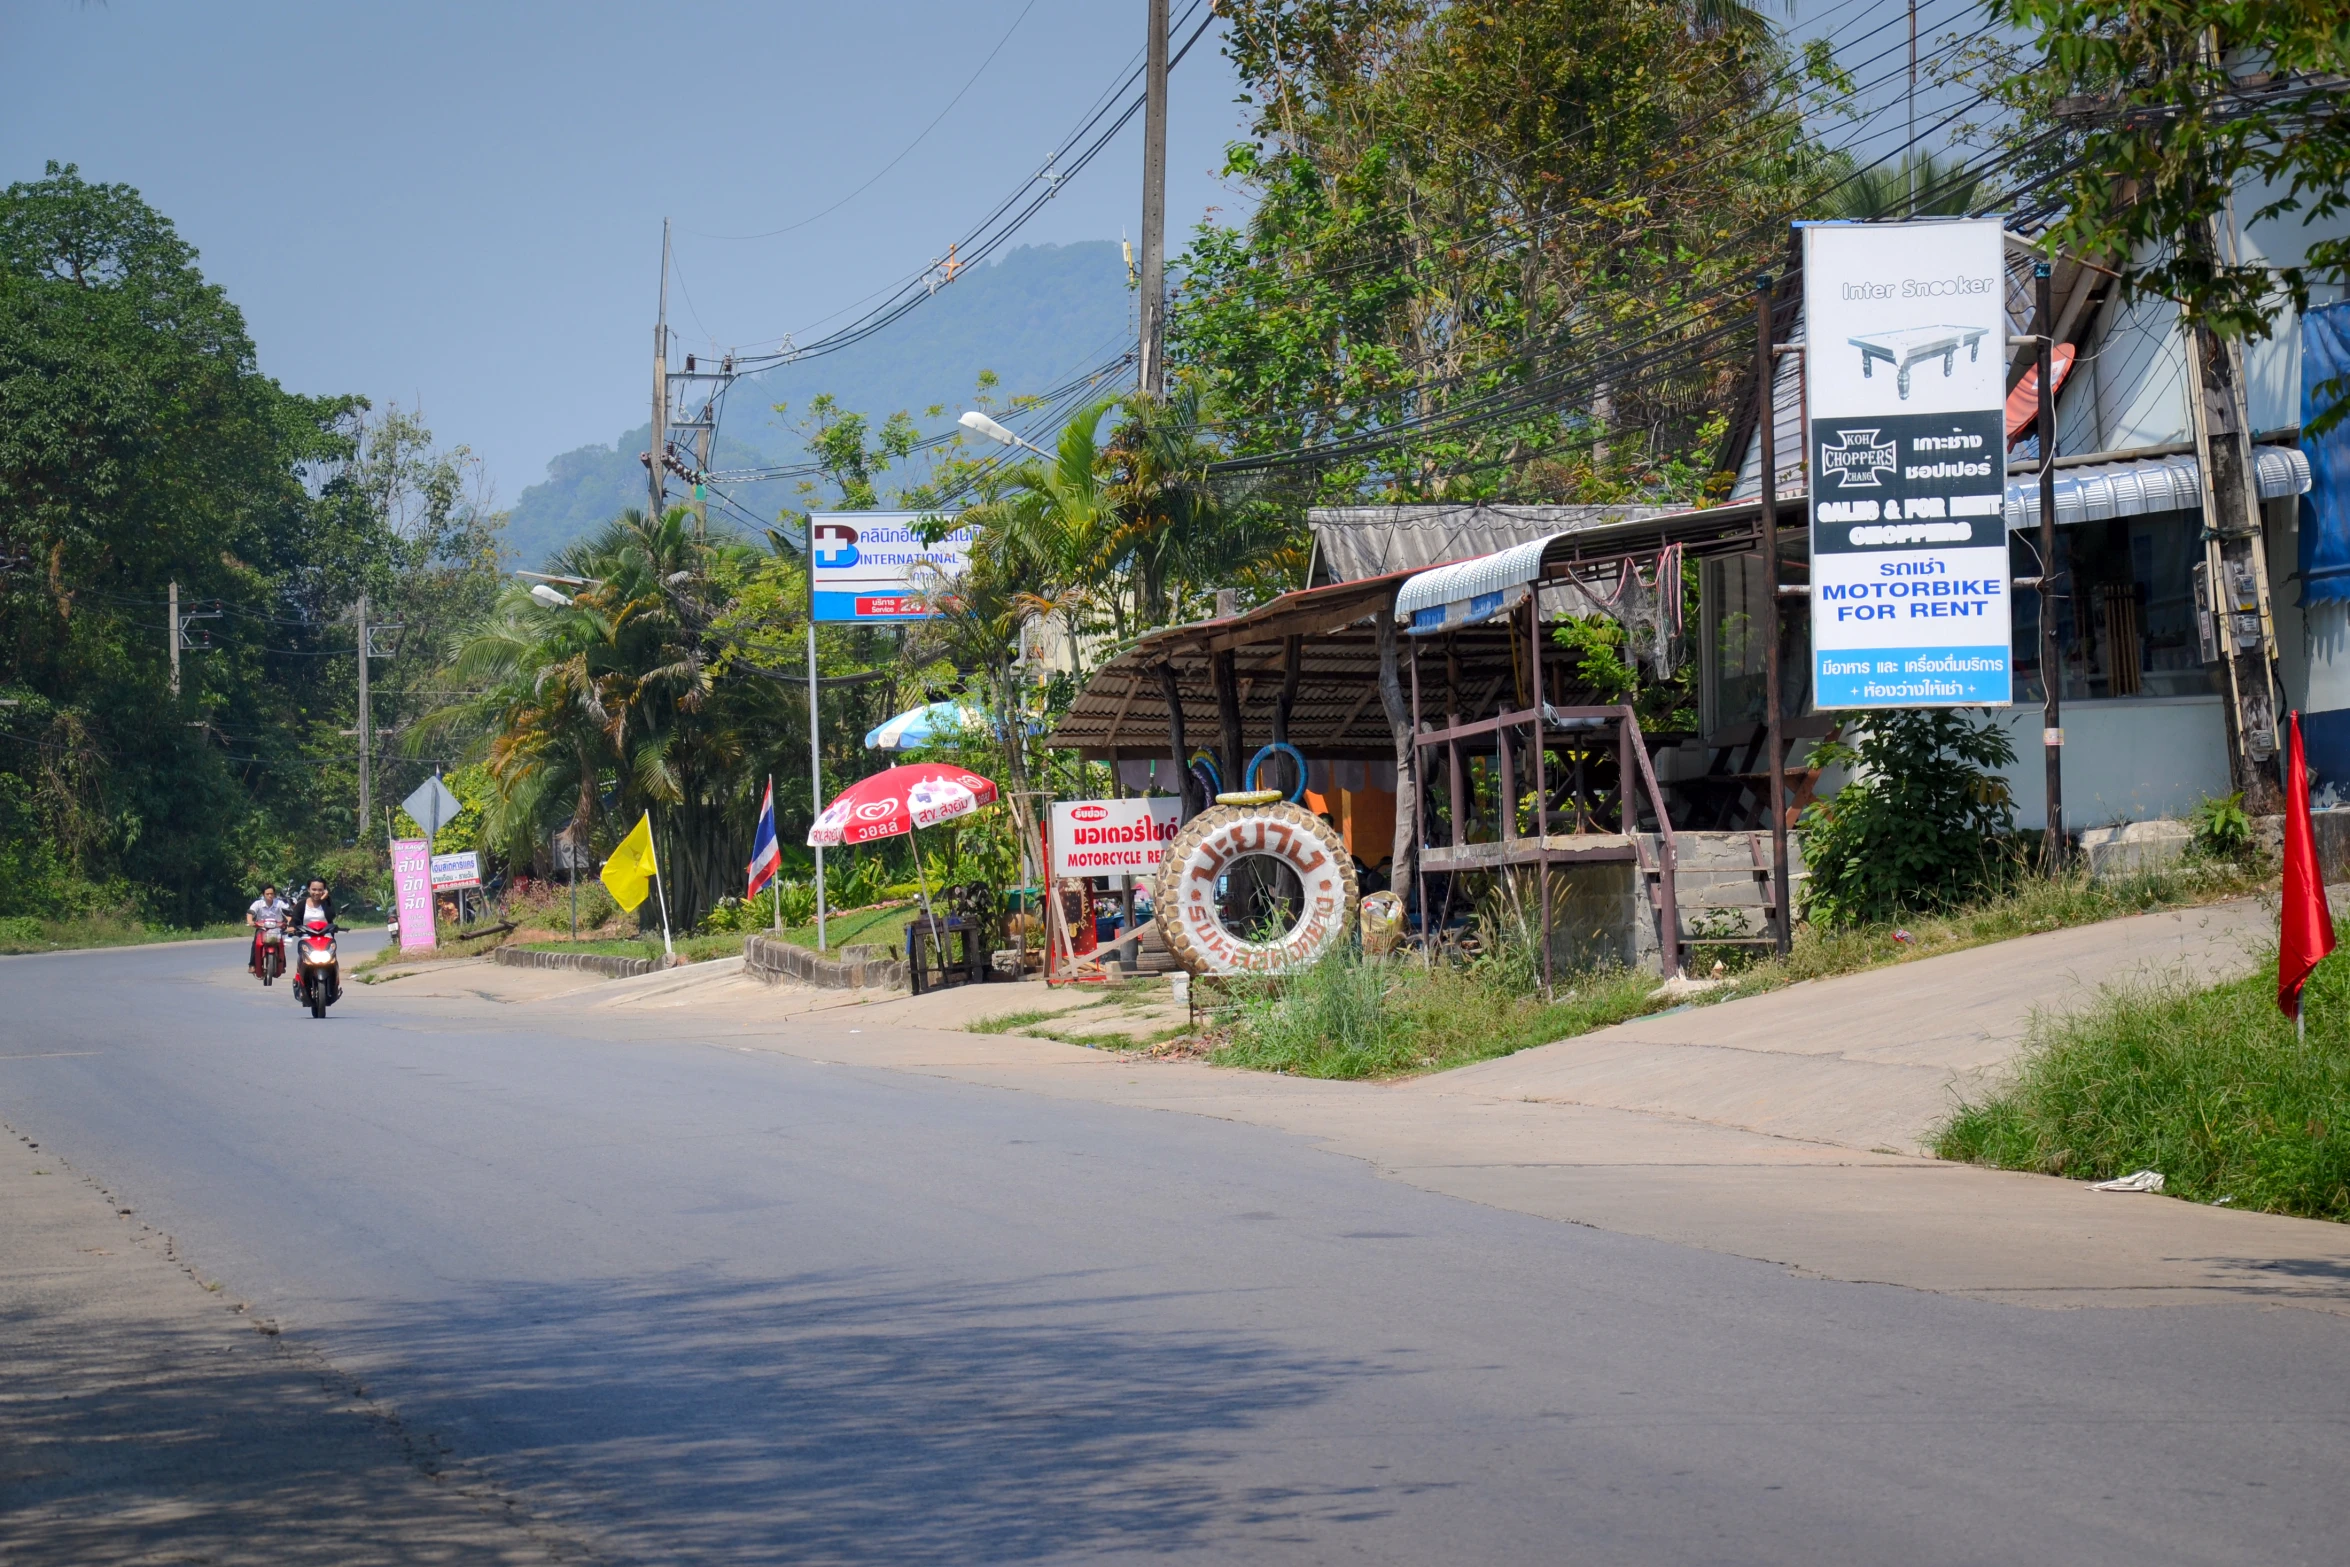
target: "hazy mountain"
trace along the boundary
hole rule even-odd
[[[1133,302],[1121,249],[1113,242],[1023,247],[994,263],[976,266],[894,325],[850,349],[739,381],[730,393],[713,460],[718,470],[797,461],[805,454],[791,425],[815,394],[830,392],[843,406],[880,420],[896,410],[907,410],[928,430],[947,428],[972,401],[979,372],[992,369],[1000,379],[997,398],[1050,388],[1120,352],[1134,332]],[[649,426],[637,426],[609,445],[589,444],[552,459],[545,480],[522,491],[509,520],[506,546],[524,564],[537,566],[553,551],[587,533],[625,507],[645,505],[648,483],[639,455],[648,446]],[[733,486],[732,500],[763,524],[798,501],[792,483]],[[748,528],[741,518],[713,505],[711,516]],[[945,405],[941,418],[923,416],[931,405]],[[791,411],[780,419],[771,408],[780,401]]]

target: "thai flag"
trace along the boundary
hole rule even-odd
[[[780,854],[775,825],[772,778],[769,778],[755,832],[753,853],[748,868],[748,885],[746,900],[757,896],[776,875],[780,864]]]

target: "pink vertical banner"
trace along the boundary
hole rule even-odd
[[[392,865],[401,950],[429,950],[436,946],[435,909],[430,882],[430,844],[425,840],[395,840],[392,844]]]

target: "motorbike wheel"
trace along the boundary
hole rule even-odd
[[[270,987],[273,983],[273,976],[268,966],[265,964],[262,969],[261,978],[265,988]]]
[[[310,1008],[315,1019],[324,1019],[328,1004],[325,992],[322,987],[314,983],[309,987],[310,995]]]

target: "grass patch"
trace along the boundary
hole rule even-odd
[[[2261,971],[2237,981],[2201,989],[2178,984],[2111,991],[2087,1011],[2039,1025],[2014,1080],[1980,1103],[1965,1105],[1937,1132],[1933,1147],[1942,1158],[2097,1181],[2151,1168],[2164,1174],[2169,1196],[2342,1222],[2350,1217],[2350,965],[2335,959],[2320,965],[2306,991],[2307,1043],[2297,1043],[2292,1023],[2276,1009],[2273,958]]]
[[[828,954],[852,943],[875,944],[900,955],[904,953],[905,928],[920,916],[919,904],[891,904],[881,906],[828,912],[825,935]],[[812,923],[785,927],[780,933],[765,929],[756,932],[813,950],[817,947],[816,926]]]
[[[1516,988],[1490,966],[1423,968],[1413,962],[1369,963],[1343,949],[1282,983],[1237,982],[1214,1016],[1225,1041],[1212,1057],[1217,1063],[1322,1078],[1376,1078],[1447,1068],[1489,1059],[1628,1019],[1669,1004],[1650,1000],[1658,982],[1653,976],[1624,972],[1576,976],[1550,1003]]]
[[[1059,1015],[1058,1011],[1046,1009],[1024,1009],[978,1019],[964,1025],[964,1031],[992,1035],[1027,1031],[1032,1025],[1049,1020]]]
[[[521,950],[590,954],[659,960],[664,954],[662,939],[655,935],[649,937],[611,938],[573,942],[559,940],[521,943]],[[738,933],[719,933],[714,935],[681,937],[674,939],[674,951],[688,963],[741,955],[744,937]]]
[[[249,936],[249,929],[241,920],[185,929],[152,925],[122,916],[99,915],[55,920],[26,916],[0,916],[0,953],[21,954]]]
[[[1585,1033],[1677,1004],[1655,996],[1656,976],[1620,971],[1560,975],[1556,1000],[1543,1001],[1524,941],[1487,940],[1486,950],[1500,955],[1461,966],[1423,968],[1411,960],[1367,965],[1351,952],[1334,954],[1308,970],[1276,981],[1239,979],[1210,1011],[1214,1060],[1221,1064],[1324,1078],[1383,1078],[1460,1066]],[[1831,931],[1803,924],[1786,958],[1744,947],[1696,948],[1690,973],[1704,978],[1718,959],[1725,984],[1687,1000],[1702,1005],[2027,935],[2248,894],[2270,885],[2262,872],[2224,863],[2199,863],[2095,884],[2084,875],[2032,882],[1971,908]]]

